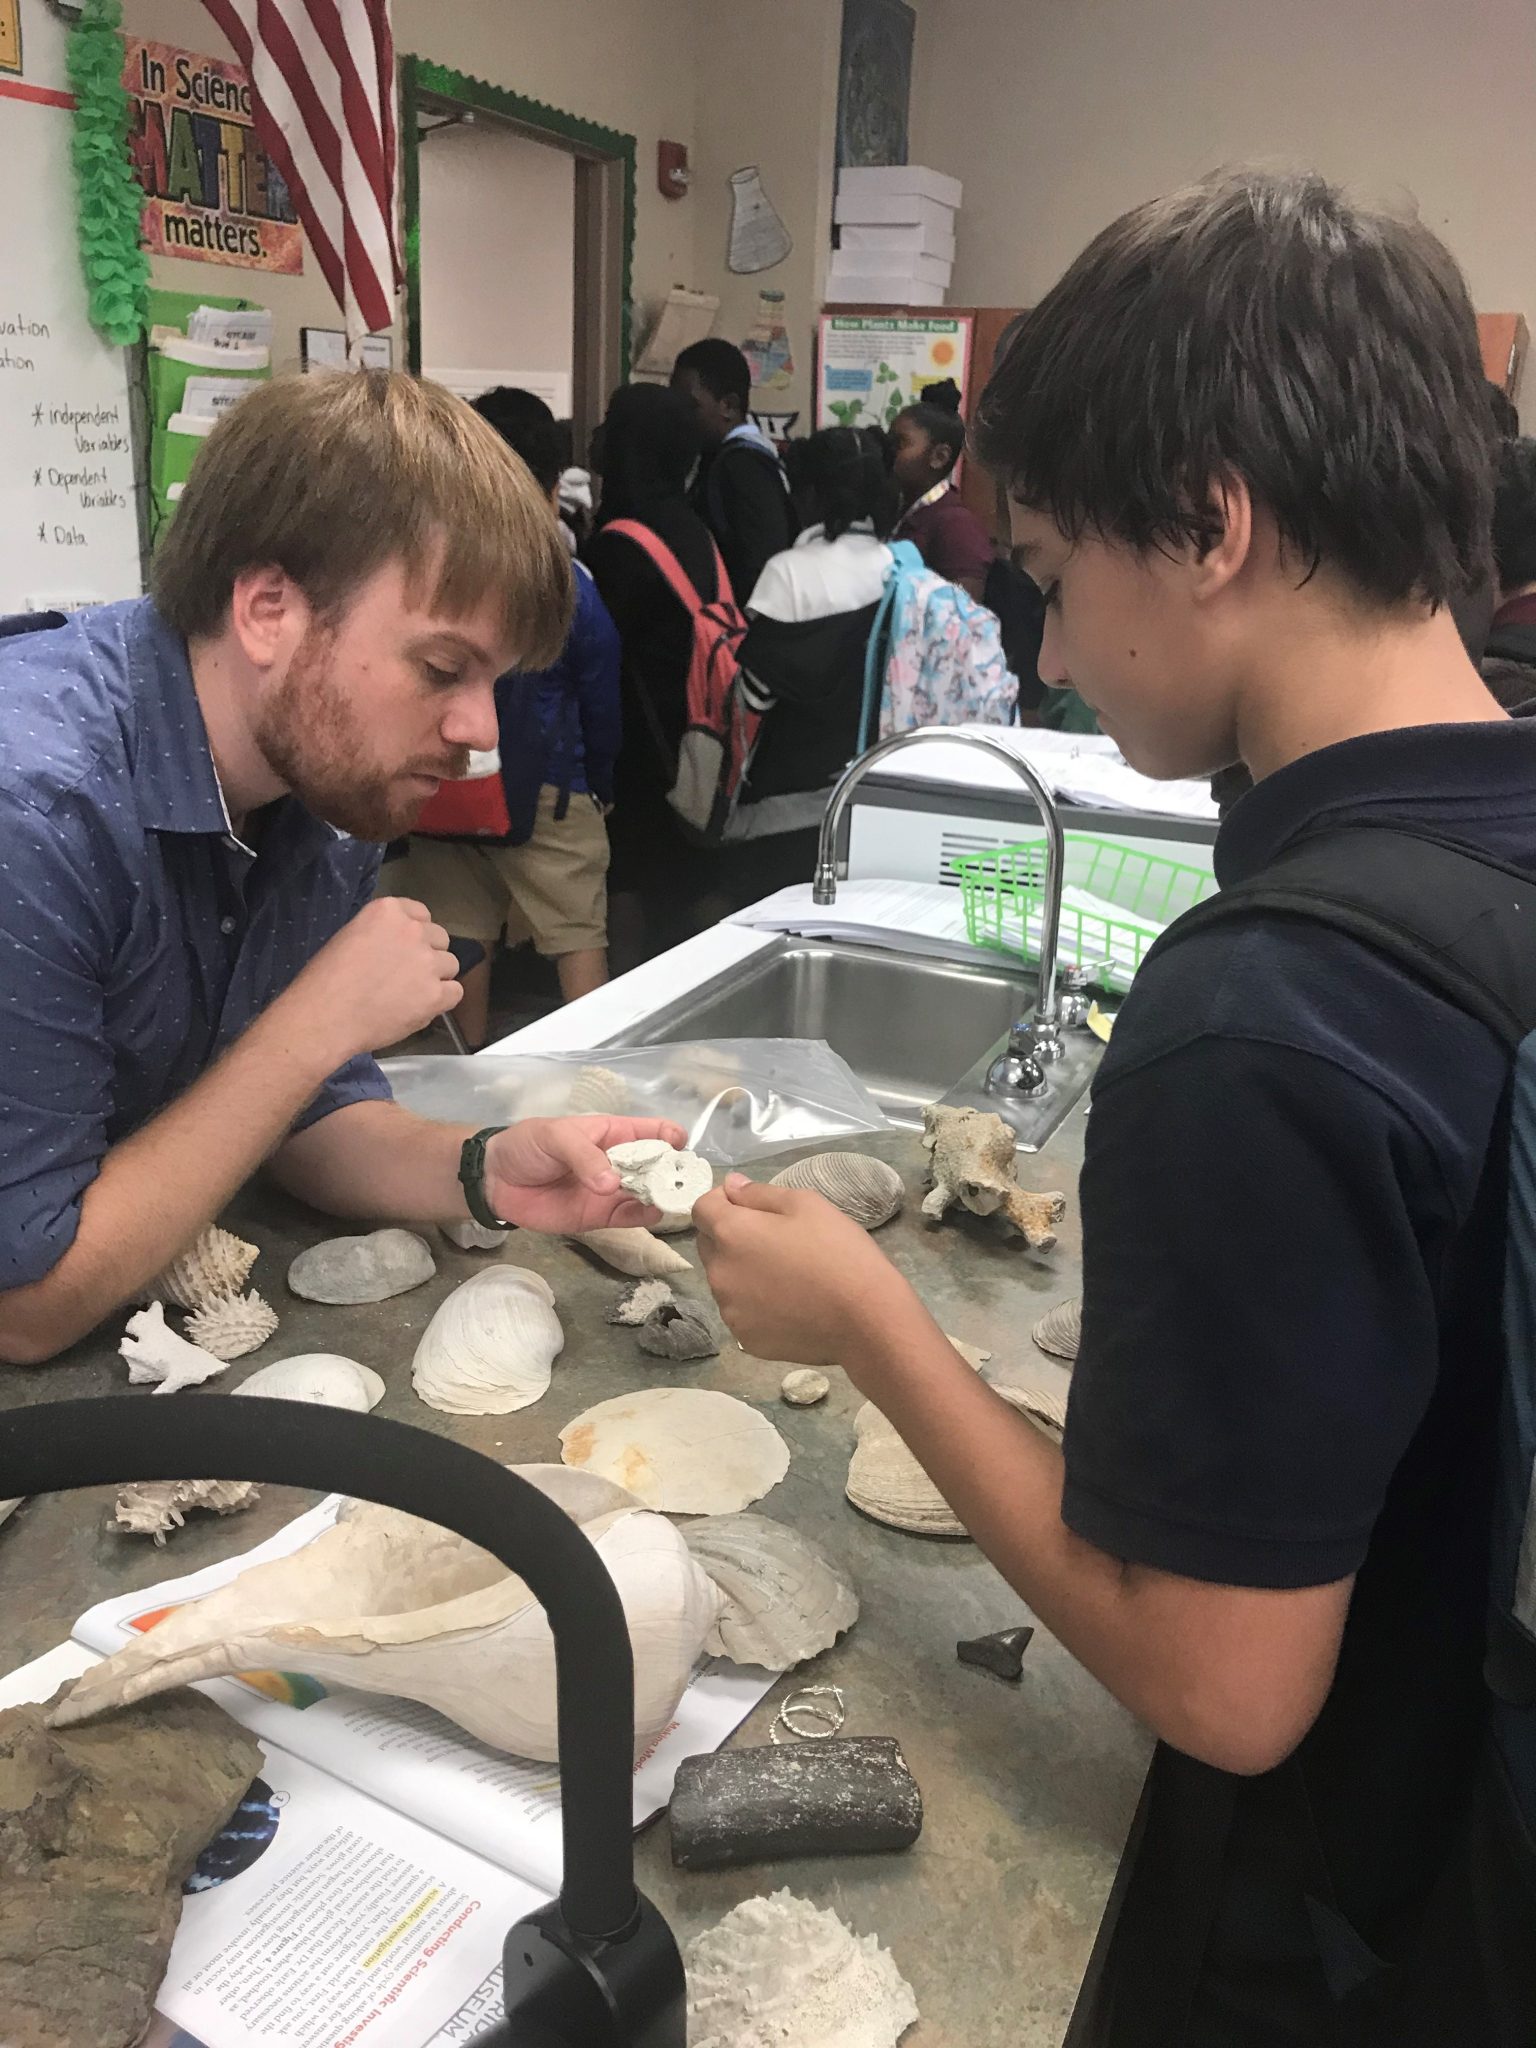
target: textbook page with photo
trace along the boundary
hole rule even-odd
[[[187,1896],[148,2048],[445,2048],[484,2031],[499,2013],[500,1946],[508,1926],[559,1890],[561,1863],[559,1768],[496,1751],[416,1702],[322,1686],[297,1671],[205,1680],[197,1687],[259,1737],[268,1766],[224,1835],[205,1855],[218,1874]],[[212,1591],[253,1564],[293,1553],[333,1523],[343,1498],[332,1496],[250,1551],[181,1578],[98,1604],[79,1619],[72,1642],[0,1682],[0,1703],[47,1697],[62,1680],[145,1633],[170,1608]],[[715,1659],[699,1670],[664,1733],[635,1767],[634,1823],[640,1827],[666,1805],[682,1758],[718,1748],[771,1688],[776,1675]]]

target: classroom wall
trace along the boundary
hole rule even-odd
[[[952,300],[956,303],[1026,304],[1037,298],[1096,229],[1137,200],[1231,160],[1265,158],[1306,163],[1382,202],[1412,199],[1460,259],[1480,310],[1536,312],[1536,239],[1528,223],[1536,176],[1532,83],[1536,78],[1536,9],[1529,0],[1444,0],[1384,10],[1377,0],[1290,0],[1286,7],[1233,6],[1230,0],[1100,0],[1067,6],[1040,0],[923,0],[917,25],[912,156],[963,179],[965,187]],[[1527,373],[1526,421],[1536,417],[1536,373]]]
[[[420,188],[423,364],[427,368],[571,373],[574,288],[575,161],[569,153],[520,136],[503,126],[443,126],[421,141]]]

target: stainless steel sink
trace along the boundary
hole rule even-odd
[[[618,1034],[609,1043],[626,1046],[726,1037],[822,1038],[846,1061],[894,1124],[920,1129],[922,1108],[936,1100],[969,1101],[1006,1113],[1006,1104],[980,1093],[986,1070],[1033,993],[1033,976],[1006,966],[958,965],[864,946],[788,937]],[[1052,1113],[1025,1130],[1011,1117],[1027,1150],[1042,1143],[1083,1090],[1100,1048],[1085,1032],[1067,1034],[1072,1058],[1053,1071]]]

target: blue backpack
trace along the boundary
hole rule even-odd
[[[1492,1531],[1486,1676],[1496,1751],[1536,1862],[1536,877],[1425,833],[1363,825],[1319,833],[1280,855],[1261,875],[1224,891],[1180,916],[1153,950],[1166,947],[1213,923],[1258,911],[1294,915],[1325,924],[1379,950],[1491,1030],[1509,1048],[1507,1240],[1503,1305],[1504,1382]]]
[[[1007,665],[998,617],[961,588],[930,571],[911,541],[891,543],[892,562],[867,645],[858,750],[861,754],[876,739],[924,725],[1009,724],[1018,701],[1019,681]]]

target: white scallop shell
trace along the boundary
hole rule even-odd
[[[260,1347],[277,1330],[279,1318],[259,1293],[251,1292],[212,1299],[188,1318],[184,1333],[194,1342],[217,1357],[229,1361],[242,1357]]]
[[[1080,1346],[1082,1322],[1082,1299],[1078,1297],[1056,1305],[1035,1323],[1032,1334],[1035,1344],[1049,1355],[1070,1362],[1075,1361]]]
[[[649,1506],[668,1513],[714,1515],[736,1513],[767,1493],[788,1471],[789,1448],[775,1427],[759,1411],[730,1396],[705,1389],[668,1386],[602,1402],[578,1415],[559,1433],[565,1465],[603,1476],[626,1488]]]
[[[691,1939],[685,1952],[687,1987],[687,2038],[691,2048],[856,2048],[893,2048],[920,2017],[915,1998],[893,1959],[874,1936],[857,1937],[836,1914],[785,1891],[745,1899],[715,1925]]]
[[[354,1500],[342,1507],[336,1523],[295,1553],[250,1567],[217,1591],[178,1607],[143,1637],[93,1667],[54,1711],[54,1725],[69,1725],[177,1686],[232,1672],[278,1669],[301,1672],[326,1684],[420,1701],[495,1748],[544,1761],[557,1756],[554,1646],[547,1619],[521,1579],[462,1537],[394,1510]],[[636,1754],[649,1748],[669,1724],[715,1620],[722,1597],[672,1525],[612,1486],[554,1466],[511,1468],[552,1497],[588,1534],[614,1581],[628,1623],[634,1662]]]
[[[597,1114],[626,1115],[631,1107],[632,1092],[628,1083],[619,1075],[604,1067],[595,1065],[582,1067],[572,1087],[567,1108],[568,1115]]]
[[[859,1408],[854,1421],[856,1442],[844,1489],[850,1502],[873,1519],[908,1532],[937,1536],[962,1537],[968,1533],[886,1416],[870,1402]]]
[[[865,1228],[872,1231],[893,1218],[901,1209],[905,1191],[901,1175],[883,1160],[861,1153],[829,1151],[797,1161],[774,1176],[771,1185],[817,1192]]]
[[[387,1389],[380,1374],[342,1354],[310,1353],[279,1360],[258,1369],[232,1391],[234,1395],[282,1399],[366,1413],[377,1405]]]
[[[145,1290],[144,1301],[165,1300],[185,1310],[198,1310],[219,1297],[240,1292],[259,1254],[258,1248],[215,1225],[208,1225],[185,1251],[172,1260]]]
[[[797,1532],[769,1518],[749,1513],[697,1519],[684,1525],[683,1534],[691,1552],[724,1595],[724,1604],[706,1647],[737,1662],[783,1671],[824,1651],[858,1619],[859,1603],[852,1581],[819,1550]]]
[[[629,1193],[662,1211],[659,1222],[651,1227],[666,1235],[692,1228],[692,1207],[713,1188],[713,1171],[708,1162],[691,1151],[679,1150],[660,1140],[634,1140],[609,1148],[607,1157],[620,1173],[622,1187]]]
[[[288,1269],[287,1282],[294,1294],[327,1304],[352,1305],[388,1299],[422,1284],[436,1273],[435,1260],[426,1242],[413,1232],[391,1227],[364,1234],[329,1239],[298,1254]]]
[[[574,1236],[571,1241],[589,1251],[614,1270],[633,1277],[641,1278],[691,1271],[691,1262],[673,1247],[666,1244],[649,1230],[637,1227],[599,1229]]]
[[[511,1413],[533,1404],[549,1388],[554,1359],[565,1342],[549,1284],[532,1269],[496,1264],[461,1284],[439,1306],[418,1344],[411,1369],[416,1392],[428,1404],[450,1413],[474,1415]]]

